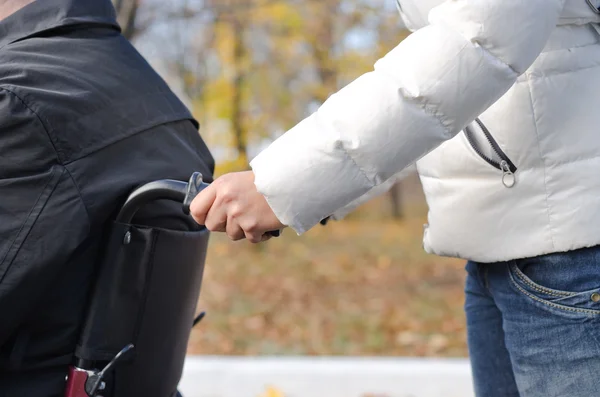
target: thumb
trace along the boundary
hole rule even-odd
[[[194,220],[200,225],[204,225],[206,220],[207,215],[213,204],[216,198],[216,190],[215,185],[209,185],[196,196],[193,200],[190,206],[190,212]]]

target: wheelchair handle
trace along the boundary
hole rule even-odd
[[[128,197],[115,220],[120,223],[130,223],[139,209],[150,202],[162,199],[169,199],[183,204],[182,211],[189,216],[190,210],[190,206],[194,198],[210,184],[204,183],[202,174],[194,171],[188,183],[181,181],[168,179],[151,182],[141,186],[132,192]],[[278,237],[282,233],[278,230],[268,232],[268,234],[274,237]]]

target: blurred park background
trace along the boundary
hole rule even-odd
[[[232,243],[222,236],[214,236],[210,248],[199,308],[208,312],[206,318],[193,332],[189,347],[190,354],[233,355],[319,355],[464,357],[466,352],[463,306],[464,263],[458,260],[431,256],[423,253],[421,239],[427,211],[418,179],[414,173],[385,195],[364,205],[342,221],[318,227],[301,237],[287,229],[281,238],[256,247],[246,242]],[[401,22],[393,0],[114,0],[124,32],[191,109],[201,124],[201,133],[218,160],[217,174],[246,169],[249,160],[277,137],[315,110],[330,94],[372,68],[373,63],[408,35]]]

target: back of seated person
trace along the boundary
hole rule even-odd
[[[141,183],[164,178],[187,180],[193,171],[201,171],[209,181],[213,170],[213,159],[198,133],[198,125],[185,107],[120,32],[110,0],[15,0],[0,7],[0,77],[0,395],[36,397],[62,396],[68,366],[71,362],[92,280],[93,266],[101,250],[104,228],[130,191]],[[162,224],[171,209],[162,205],[142,215],[138,221]],[[174,221],[179,228],[191,229],[199,227],[183,217]]]

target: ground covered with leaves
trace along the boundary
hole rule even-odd
[[[258,355],[354,355],[411,356],[467,356],[463,306],[464,261],[427,255],[422,249],[422,231],[426,218],[424,206],[417,193],[404,207],[406,215],[403,220],[390,219],[386,198],[369,203],[346,220],[318,227],[299,238],[292,230],[286,230],[282,237],[257,246],[244,242],[233,243],[220,235],[212,236],[199,308],[208,312],[207,316],[191,334],[189,354]]]

